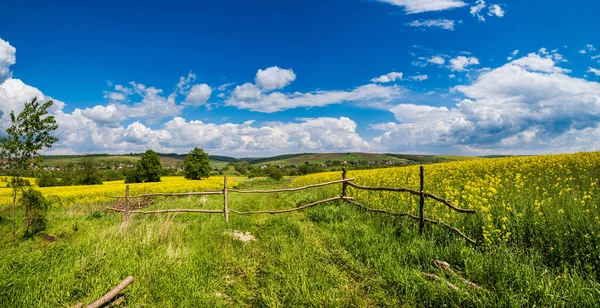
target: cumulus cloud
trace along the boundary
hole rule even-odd
[[[397,80],[398,80],[402,79],[403,75],[403,73],[399,72],[391,72],[389,73],[376,78],[371,79],[371,82],[378,83],[383,83],[394,82]]]
[[[480,153],[514,153],[519,154],[584,150],[597,149],[600,145],[600,136],[591,134],[600,132],[600,83],[588,81],[584,79],[567,76],[569,70],[558,67],[551,56],[533,53],[482,74],[471,85],[457,86],[454,90],[466,97],[452,108],[411,105],[399,105],[392,109],[398,122],[375,124],[372,128],[385,131],[382,135],[374,139],[374,143],[382,145],[389,144],[389,148],[400,151],[413,148],[426,149],[431,152]]]
[[[472,65],[476,65],[480,64],[478,59],[475,57],[473,57],[457,56],[457,57],[450,60],[450,69],[453,71],[467,71],[466,67]]]
[[[254,111],[269,113],[301,107],[319,107],[347,102],[360,102],[364,104],[380,104],[387,103],[399,97],[402,92],[402,88],[398,86],[384,86],[373,84],[369,84],[357,87],[352,90],[346,91],[335,90],[331,91],[318,91],[306,93],[294,92],[296,93],[285,93],[279,92],[263,93],[259,88],[252,84],[247,83],[240,86],[236,86],[231,95],[225,102],[227,106],[234,106],[240,109],[248,109]]]
[[[11,77],[11,73],[9,69],[10,66],[16,63],[16,48],[10,45],[9,42],[5,41],[0,38],[0,84],[7,79]]]
[[[412,14],[433,11],[440,11],[452,9],[462,7],[467,5],[466,3],[460,0],[379,0],[377,1],[388,3],[397,6],[403,7],[408,14]]]
[[[440,56],[434,56],[430,58],[429,57],[428,62],[439,65],[444,65],[446,61],[445,60],[445,59]]]
[[[183,104],[187,105],[196,106],[200,106],[206,104],[212,93],[212,89],[209,85],[205,84],[194,84],[191,88],[185,99],[185,101]]]
[[[270,91],[283,88],[288,85],[296,79],[296,75],[292,69],[282,69],[276,66],[265,69],[266,70],[259,69],[256,75],[255,80],[255,85],[263,91]]]
[[[415,20],[406,24],[407,26],[414,27],[422,27],[420,28],[426,27],[428,28],[435,27],[447,30],[454,31],[455,27],[455,21],[454,20],[442,19],[430,19],[426,20]]]

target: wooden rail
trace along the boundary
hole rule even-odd
[[[471,243],[475,245],[475,241],[466,236],[462,231],[443,222],[431,220],[425,218],[425,199],[429,198],[442,203],[457,212],[469,214],[476,214],[477,210],[459,208],[450,202],[450,201],[430,193],[425,192],[424,185],[424,167],[421,165],[419,174],[420,184],[420,188],[418,191],[413,189],[400,187],[382,187],[364,186],[353,183],[354,178],[347,178],[347,173],[344,167],[342,174],[342,179],[323,183],[319,183],[300,187],[269,190],[249,190],[229,189],[227,176],[224,177],[224,186],[223,190],[213,191],[178,193],[161,193],[145,194],[134,196],[129,196],[129,185],[126,186],[126,196],[109,196],[113,198],[126,198],[125,209],[110,207],[106,209],[118,212],[124,212],[127,220],[129,217],[130,213],[147,214],[172,213],[215,213],[224,214],[225,221],[229,223],[229,214],[230,212],[240,215],[263,214],[276,214],[297,211],[323,203],[339,200],[345,201],[361,207],[367,211],[383,213],[395,216],[405,216],[419,221],[419,233],[423,234],[425,222],[439,225],[451,230]],[[318,201],[291,209],[275,210],[240,211],[229,209],[228,198],[228,193],[238,193],[245,194],[290,192],[336,184],[342,184],[341,196],[334,197]],[[197,195],[224,195],[223,200],[223,210],[175,209],[148,211],[129,210],[129,200],[132,198],[137,198],[165,196],[194,196]],[[379,209],[372,209],[354,201],[354,198],[347,196],[347,187],[349,186],[357,189],[373,191],[403,192],[419,196],[419,217],[410,213],[396,213]]]
[[[350,179],[345,179],[310,185],[294,188],[281,189],[271,190],[236,190],[232,189],[228,191],[230,192],[241,193],[269,193],[286,192],[297,191],[306,189],[311,188],[325,186],[330,185],[347,182],[354,180],[354,178],[348,178]]]

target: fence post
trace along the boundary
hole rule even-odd
[[[342,198],[346,197],[347,183],[345,180],[342,184]],[[347,178],[347,171],[345,167],[344,167],[342,171],[342,179],[346,180],[345,179]]]
[[[224,215],[226,223],[228,223],[228,180],[227,176],[224,176],[224,191],[223,189],[224,195]]]
[[[126,185],[126,189],[125,204],[125,212],[126,212],[125,216],[126,220],[129,220],[129,214],[130,216],[129,209],[129,203],[130,199],[129,196],[129,192],[130,186],[128,185]]]
[[[420,198],[419,202],[420,208],[420,217],[419,230],[419,234],[422,235],[424,226],[424,201],[425,197],[424,192],[424,166],[420,166]]]

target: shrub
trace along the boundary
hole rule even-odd
[[[279,180],[283,179],[283,174],[279,168],[277,168],[271,167],[267,172],[268,178],[275,180]]]
[[[125,178],[123,174],[120,172],[113,170],[107,170],[103,172],[102,173],[102,180],[105,181],[115,181],[122,180]]]
[[[32,236],[46,229],[47,220],[46,215],[50,202],[44,198],[40,192],[31,188],[24,190],[20,201],[25,206],[25,225],[26,229],[25,236],[28,237]]]
[[[131,183],[138,183],[142,182],[138,174],[136,169],[127,169],[129,170],[125,171],[125,182],[126,184]]]
[[[59,182],[54,173],[48,172],[43,171],[38,174],[37,179],[37,183],[39,187],[49,187],[58,186]]]

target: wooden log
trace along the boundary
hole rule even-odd
[[[130,187],[128,184],[126,187],[125,210],[126,210],[125,220],[129,220],[130,215],[129,210],[129,201],[130,203],[129,192]]]
[[[224,217],[227,224],[229,220],[228,211],[229,213],[228,206],[228,180],[227,176],[224,176],[224,187],[223,191],[224,197],[224,207],[223,211],[224,213]]]
[[[424,166],[420,166],[420,194],[419,203],[420,211],[419,234],[421,235],[423,234],[424,224],[424,202],[425,198],[424,191]]]
[[[270,210],[250,211],[242,212],[233,210],[229,210],[232,212],[240,215],[259,214],[276,214],[297,211],[313,206],[324,203],[342,199],[341,197],[335,197],[327,199],[326,199],[315,202],[298,207],[290,209],[282,210]]]
[[[165,210],[145,211],[139,211],[135,210],[129,212],[131,213],[142,214],[148,214],[169,213],[222,213],[225,211],[221,210],[207,210],[187,209],[169,209]],[[124,212],[124,210],[110,207],[107,207],[106,210],[111,210],[117,212]]]
[[[350,179],[345,179],[328,182],[316,184],[309,185],[301,187],[284,189],[270,190],[238,190],[232,189],[228,191],[230,192],[241,193],[266,193],[285,192],[296,191],[310,188],[323,186],[347,182],[354,180],[354,178],[348,178]]]
[[[74,304],[73,308],[82,308],[84,307],[84,303],[80,301],[75,305]]]
[[[373,209],[363,205],[357,202],[344,198],[344,200],[352,204],[360,207],[368,211],[373,212],[382,213],[394,216],[405,216],[411,218],[415,220],[420,221],[420,217],[414,215],[410,213],[400,213],[379,209]],[[424,222],[432,223],[446,228],[454,232],[463,238],[471,244],[476,245],[476,241],[475,241],[464,234],[462,231],[443,222],[433,220],[425,218]]]
[[[99,299],[86,307],[91,308],[97,308],[101,307],[107,303],[126,287],[130,284],[133,283],[134,279],[132,276],[129,276],[125,279],[114,288],[106,294]]]

